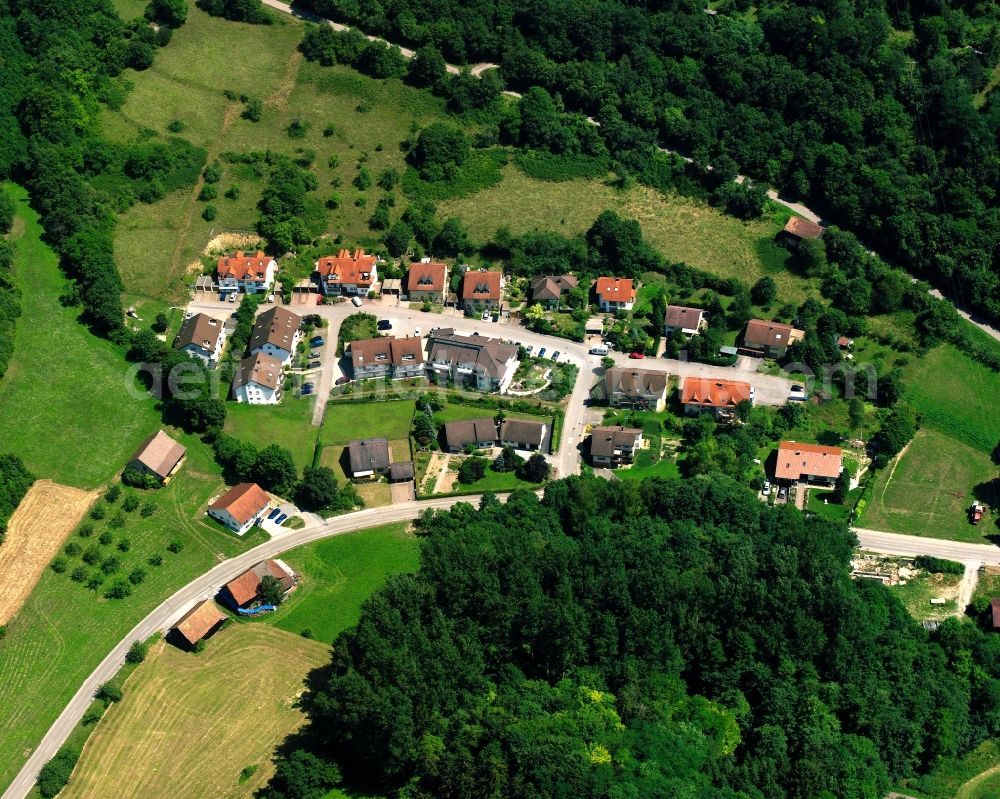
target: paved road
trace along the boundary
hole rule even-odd
[[[976,544],[884,532],[861,528],[854,528],[862,548],[885,554],[913,557],[922,554],[935,556],[961,562],[974,561],[991,565],[1000,565],[1000,548],[990,544]]]

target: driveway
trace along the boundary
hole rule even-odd
[[[391,501],[393,505],[408,502],[416,501],[415,485],[413,480],[404,482],[390,483]]]

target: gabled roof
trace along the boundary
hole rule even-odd
[[[799,239],[817,239],[822,237],[825,231],[824,227],[806,220],[799,217],[791,216],[785,226],[783,232]]]
[[[232,488],[209,506],[209,510],[222,511],[228,511],[231,516],[242,525],[254,518],[269,504],[271,497],[255,483],[242,483]]]
[[[642,431],[636,428],[629,428],[622,426],[602,426],[593,428],[591,435],[591,456],[610,457],[620,450],[632,450],[635,446],[636,440],[641,437]]]
[[[698,329],[702,321],[704,314],[704,309],[674,305],[668,305],[666,310],[665,319],[665,326],[678,329]]]
[[[164,431],[160,430],[147,438],[140,446],[130,460],[138,461],[155,474],[162,478],[166,478],[186,453],[186,448],[168,436]]]
[[[759,347],[769,346],[774,347],[785,347],[802,338],[804,332],[784,323],[757,319],[753,319],[748,322],[743,338],[744,345]]]
[[[681,403],[685,405],[694,404],[704,407],[721,408],[734,408],[741,402],[752,398],[752,386],[747,382],[699,377],[686,377],[683,382]]]
[[[523,442],[532,444],[540,447],[545,435],[546,423],[528,420],[505,418],[501,424],[499,437],[501,441]]]
[[[256,598],[261,579],[265,576],[271,575],[280,581],[284,590],[288,590],[294,582],[295,577],[294,572],[281,560],[267,560],[257,564],[224,586],[238,606],[242,606]]]
[[[242,359],[239,363],[234,376],[233,385],[234,389],[253,383],[270,389],[275,390],[281,385],[283,373],[283,364],[279,359],[261,352]]]
[[[468,270],[463,277],[462,290],[461,295],[463,300],[501,300],[501,289],[502,275],[499,271],[476,270]]]
[[[599,300],[605,302],[633,302],[635,295],[632,279],[615,277],[598,277],[596,284],[595,291]]]
[[[467,445],[479,442],[493,441],[497,440],[497,428],[493,418],[483,417],[479,418],[452,421],[444,424],[444,433],[445,441],[448,447],[461,449]]]
[[[368,339],[357,340],[350,343],[350,351],[353,369],[357,370],[375,364],[390,364],[394,366],[411,365],[423,363],[424,357],[420,338],[415,336],[401,338],[379,337]]]
[[[174,342],[174,349],[181,349],[190,345],[194,345],[210,352],[214,352],[224,328],[223,321],[202,313],[198,313],[185,319]]]
[[[414,263],[410,264],[407,276],[407,290],[410,294],[415,291],[436,292],[444,292],[447,267],[445,263],[431,262],[429,263]]]
[[[552,301],[559,300],[563,294],[568,292],[578,286],[579,280],[577,276],[570,274],[555,276],[540,276],[533,279],[530,285],[532,301]]]
[[[388,442],[386,438],[370,438],[351,441],[348,446],[348,452],[351,474],[370,471],[380,472],[389,468],[390,462]]]
[[[510,344],[505,344],[500,340],[477,335],[469,336],[455,335],[451,329],[445,329],[432,334],[428,342],[429,360],[439,363],[447,363],[453,368],[458,367],[483,370],[492,377],[501,377],[507,363],[517,356],[517,346]]]
[[[376,256],[365,253],[363,249],[357,249],[352,253],[347,249],[341,249],[337,256],[326,256],[315,263],[316,269],[321,278],[326,282],[354,284],[369,286],[374,282]]]
[[[394,481],[413,480],[415,472],[413,461],[403,461],[391,464],[389,470],[389,480]]]
[[[232,256],[225,256],[218,259],[217,266],[217,272],[220,279],[229,277],[240,280],[254,279],[260,281],[265,280],[267,267],[273,260],[262,251],[258,251],[252,255],[245,255],[243,251],[238,251]]]
[[[275,347],[291,352],[293,348],[293,339],[300,326],[302,321],[300,316],[280,306],[274,306],[258,316],[253,327],[248,349],[252,351],[261,347],[268,343]]]
[[[219,611],[212,600],[204,600],[196,605],[189,611],[175,624],[174,628],[189,644],[193,645],[199,641],[221,622],[225,621],[226,617],[223,613]]]
[[[779,479],[799,480],[803,474],[829,478],[835,478],[840,474],[842,467],[842,450],[836,447],[787,441],[780,441],[778,450],[775,477]]]
[[[616,394],[623,394],[636,397],[659,396],[665,392],[668,376],[666,372],[625,367],[613,367],[606,370],[605,375],[605,389],[609,398]]]
[[[990,606],[992,626],[995,629],[1000,629],[1000,597],[993,597],[990,602]]]

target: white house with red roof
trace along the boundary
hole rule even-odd
[[[635,296],[635,291],[632,279],[615,277],[599,277],[596,282],[595,291],[600,311],[607,313],[614,313],[620,310],[631,310],[634,304]]]
[[[213,502],[208,508],[208,515],[217,520],[238,535],[242,535],[260,521],[270,505],[272,497],[255,483],[243,483],[234,487]]]
[[[316,271],[321,291],[327,295],[366,295],[378,281],[377,266],[377,259],[375,255],[366,254],[363,249],[356,249],[353,253],[347,249],[341,249],[338,255],[321,258],[315,264]]]
[[[227,294],[235,292],[254,293],[264,293],[273,282],[277,267],[276,262],[262,251],[249,255],[239,250],[232,256],[223,256],[217,260],[217,272],[220,294]]]

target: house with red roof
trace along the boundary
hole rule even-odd
[[[502,273],[483,269],[477,270],[470,269],[464,274],[461,289],[461,300],[464,308],[472,308],[480,311],[489,310],[499,310],[502,297]]]
[[[363,249],[357,249],[352,252],[347,249],[341,249],[337,255],[322,258],[315,263],[316,272],[321,291],[326,295],[367,295],[378,281],[376,255],[366,254]]]
[[[266,576],[272,576],[278,580],[286,594],[294,587],[297,581],[297,576],[288,564],[278,558],[260,562],[223,586],[219,593],[219,598],[227,605],[237,611],[253,604],[257,599],[257,592],[262,579]]]
[[[814,240],[821,239],[825,232],[825,228],[820,225],[799,217],[791,216],[787,222],[780,235],[785,241],[797,248],[803,240]]]
[[[207,511],[209,515],[240,536],[244,534],[260,521],[271,503],[271,496],[255,483],[243,483],[234,487],[210,504]]]
[[[239,249],[234,255],[220,257],[217,262],[218,287],[221,294],[226,295],[237,292],[252,293],[264,293],[273,282],[277,267],[276,262],[262,251],[258,251],[253,254],[247,254]]]
[[[709,411],[719,418],[731,415],[742,401],[748,401],[753,404],[755,392],[751,384],[742,381],[690,376],[684,379],[681,392],[681,402],[687,415],[698,415]]]
[[[447,284],[447,264],[429,261],[410,264],[406,279],[406,291],[410,302],[422,302],[426,301],[440,304],[444,303]]]
[[[596,282],[595,292],[600,311],[607,313],[614,313],[620,310],[631,310],[634,304],[635,296],[635,291],[632,279],[615,277],[599,277]]]
[[[786,483],[809,482],[829,485],[834,483],[843,469],[842,460],[842,450],[837,447],[789,441],[780,441],[777,453],[775,472],[775,479]]]

